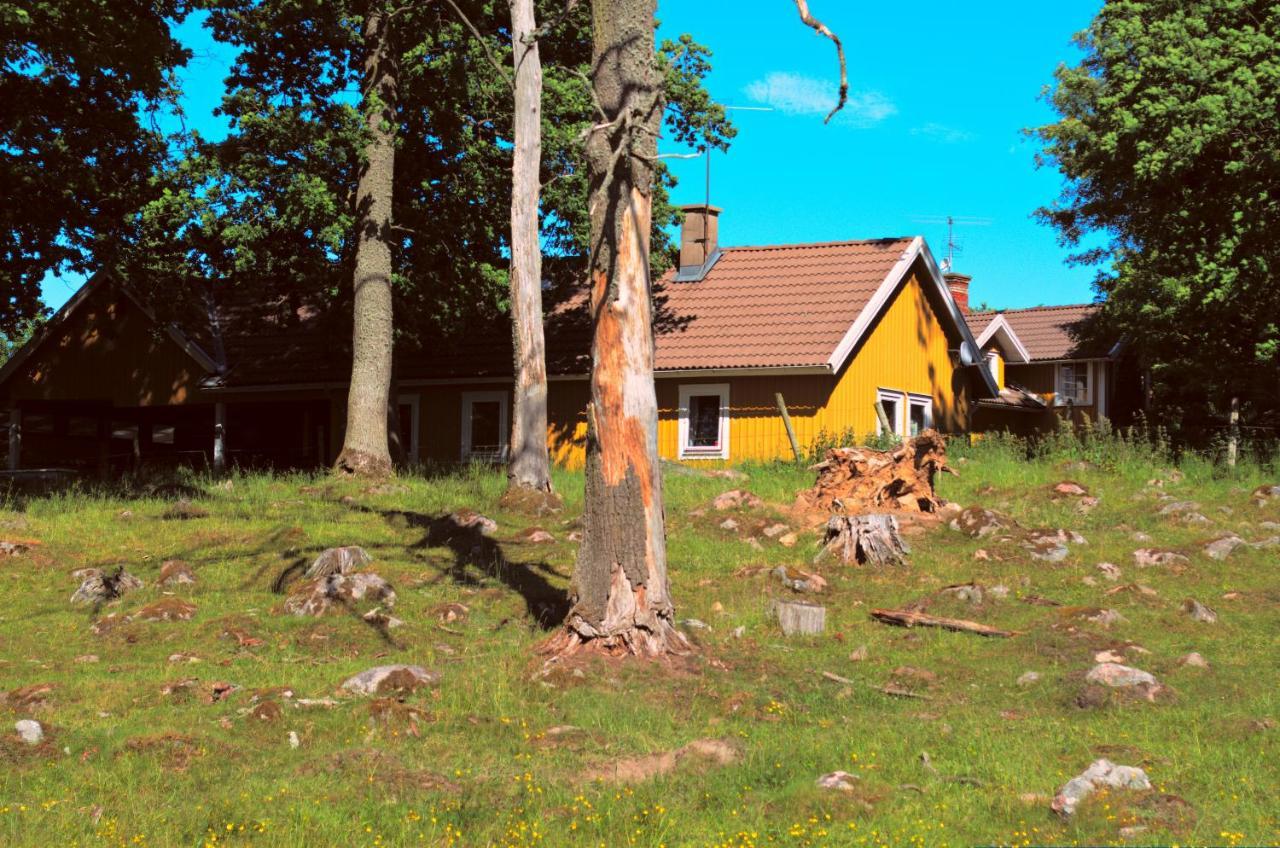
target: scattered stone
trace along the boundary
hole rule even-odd
[[[1119,836],[1125,840],[1135,839],[1139,838],[1148,831],[1148,827],[1141,825],[1128,825],[1120,828],[1118,832]]]
[[[741,639],[745,636],[746,628],[745,626],[739,626],[734,628],[732,632],[733,637],[737,639]]]
[[[177,598],[164,598],[138,610],[130,616],[128,620],[155,621],[187,621],[193,617],[197,609],[195,605]]]
[[[556,541],[553,535],[547,531],[539,527],[530,527],[521,532],[518,537],[519,541],[529,544],[550,544]]]
[[[951,596],[960,601],[977,605],[983,604],[984,595],[982,587],[975,583],[969,583],[943,587],[938,594]]]
[[[1023,546],[1027,549],[1033,559],[1054,563],[1060,562],[1067,558],[1070,553],[1066,544],[1055,536],[1046,534],[1033,534],[1023,541]]]
[[[321,617],[338,606],[347,612],[362,602],[390,608],[396,603],[396,593],[388,583],[376,573],[364,572],[353,574],[332,574],[323,578],[305,581],[285,599],[284,608],[286,612],[296,616]]]
[[[173,586],[181,584],[195,584],[196,580],[194,573],[188,564],[183,560],[167,560],[162,563],[158,584],[163,587]]]
[[[7,540],[0,540],[0,556],[5,557],[14,557],[22,555],[30,550],[31,543],[19,541]]]
[[[973,557],[974,561],[990,561],[991,557],[989,552],[985,549],[979,549],[974,552]]]
[[[788,532],[778,537],[779,544],[787,548],[792,548],[798,543],[798,535],[794,532]]]
[[[1192,501],[1173,501],[1160,508],[1158,514],[1165,516],[1192,513],[1197,512],[1200,508],[1200,504]]]
[[[983,538],[989,535],[1014,527],[1014,521],[996,512],[980,507],[974,506],[965,509],[949,522],[952,529],[964,533],[972,538]]]
[[[380,607],[376,607],[362,615],[362,619],[366,622],[382,630],[386,630],[397,629],[406,625],[404,621],[383,611]]]
[[[431,612],[441,624],[448,624],[463,621],[469,616],[469,606],[458,602],[451,602],[435,607]]]
[[[1191,652],[1177,659],[1178,664],[1186,667],[1203,668],[1209,668],[1209,664],[1201,654],[1197,652]]]
[[[70,599],[71,604],[88,605],[100,605],[118,599],[129,592],[143,587],[143,582],[120,566],[113,574],[106,574],[98,568],[80,569],[73,575],[81,578],[82,582]]]
[[[1251,497],[1255,504],[1259,506],[1264,506],[1267,502],[1280,498],[1280,484],[1264,484],[1253,490]]]
[[[1181,515],[1182,522],[1190,526],[1204,527],[1212,523],[1209,518],[1198,512],[1192,512]]]
[[[91,654],[77,656],[74,661],[80,664],[88,664],[97,663],[101,660],[97,655]]]
[[[742,540],[756,551],[763,552],[764,549],[762,544],[753,535]]]
[[[1151,542],[1153,537],[1142,531],[1137,531],[1131,534],[1131,538],[1136,542],[1141,543],[1147,543]]]
[[[583,538],[583,532],[575,530],[570,532],[567,537],[568,541],[572,543],[580,543]]]
[[[753,509],[763,506],[762,499],[750,492],[739,489],[732,489],[717,496],[712,503],[713,508],[720,511],[745,507]]]
[[[495,521],[473,510],[467,509],[461,509],[451,514],[450,518],[456,526],[466,529],[475,529],[482,534],[489,535],[497,531],[498,526]]]
[[[1094,587],[1099,586],[1097,579],[1090,575],[1084,575],[1081,579],[1082,583],[1087,586]]]
[[[1133,557],[1137,567],[1186,565],[1190,560],[1185,556],[1174,551],[1150,548],[1143,548],[1134,551]]]
[[[1053,486],[1053,491],[1055,494],[1074,497],[1082,497],[1088,495],[1088,490],[1082,485],[1070,480],[1066,480],[1058,483]]]
[[[344,681],[341,688],[358,695],[372,696],[410,693],[420,688],[438,684],[442,678],[439,672],[431,671],[415,665],[394,664],[374,667],[351,677]]]
[[[1104,628],[1109,628],[1115,624],[1121,623],[1125,621],[1124,617],[1117,611],[1113,609],[1103,609],[1092,615],[1086,616],[1086,619]]]
[[[1105,650],[1095,654],[1094,659],[1096,663],[1104,663],[1119,664],[1124,662],[1124,656],[1111,650]]]
[[[700,631],[711,630],[710,625],[697,618],[686,618],[678,622],[678,626],[686,630],[696,630]]]
[[[161,695],[168,697],[192,692],[198,684],[198,678],[193,677],[181,679],[167,683],[160,689]]]
[[[1154,676],[1145,671],[1116,663],[1100,663],[1090,670],[1086,677],[1087,682],[1115,688],[1136,690],[1148,700],[1153,700],[1162,688]]]
[[[837,770],[823,775],[816,782],[817,787],[821,789],[849,792],[854,791],[857,783],[860,779],[859,777],[844,771]]]
[[[1222,597],[1225,600],[1229,600],[1233,601],[1242,599],[1244,597],[1243,593],[1236,591],[1230,591],[1223,594]]]
[[[241,688],[240,686],[226,681],[215,681],[210,684],[204,697],[204,701],[209,704],[217,703],[222,701]]]
[[[1037,683],[1040,679],[1040,675],[1034,671],[1027,671],[1017,678],[1017,685],[1025,687]]]
[[[1220,561],[1225,559],[1239,547],[1246,544],[1245,540],[1234,534],[1229,534],[1214,540],[1205,545],[1204,553],[1212,559]]]
[[[739,528],[739,524],[735,519],[730,517],[731,518],[726,518],[718,525],[722,529],[731,532],[736,532]]]
[[[202,662],[201,658],[189,653],[182,652],[169,655],[167,659],[168,663],[173,663],[192,664]]]
[[[764,528],[762,532],[764,536],[771,539],[776,538],[786,533],[789,529],[787,525],[780,523],[775,523]]]
[[[209,511],[193,503],[189,499],[183,498],[170,505],[161,513],[160,517],[165,520],[189,520],[209,517]]]
[[[1121,576],[1121,571],[1119,567],[1109,562],[1103,562],[1096,565],[1097,570],[1101,572],[1105,578],[1111,581],[1117,581]]]
[[[1218,622],[1218,615],[1215,611],[1192,598],[1188,598],[1183,603],[1183,610],[1190,615],[1193,620],[1210,624]]]
[[[849,660],[853,662],[861,662],[867,660],[869,656],[869,650],[867,644],[862,644],[849,654]]]
[[[787,588],[800,593],[822,593],[827,587],[827,581],[819,575],[802,571],[791,566],[778,566],[772,573]]]
[[[349,574],[372,562],[372,556],[360,546],[339,546],[322,551],[303,574],[306,579],[312,580],[336,574]]]
[[[290,748],[295,750],[300,747],[300,739],[296,731],[290,731],[288,735],[288,741]]]
[[[1051,803],[1051,809],[1063,817],[1072,815],[1080,803],[1099,788],[1144,790],[1152,787],[1146,774],[1141,768],[1117,765],[1106,759],[1100,759],[1093,762],[1086,770],[1063,786]]]
[[[1002,584],[998,584],[989,588],[988,593],[995,598],[1002,600],[1006,599],[1010,593],[1010,588]]]
[[[29,745],[38,745],[44,738],[44,730],[42,725],[37,721],[29,719],[23,719],[17,721],[14,726],[22,741]]]
[[[1081,512],[1088,513],[1100,504],[1100,498],[1096,496],[1085,496],[1080,499],[1077,505],[1077,509]]]

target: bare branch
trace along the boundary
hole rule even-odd
[[[832,40],[836,48],[838,56],[840,73],[840,84],[837,104],[823,122],[828,123],[846,104],[848,96],[848,83],[846,59],[842,44],[838,36],[820,21],[813,17],[809,10],[807,0],[795,0],[802,22],[815,30],[815,32]]]
[[[499,62],[491,50],[488,42],[476,27],[453,0],[444,0],[453,10],[462,22],[471,32],[482,47],[487,57],[510,87],[514,90],[514,80],[505,66]]]
[[[565,5],[560,14],[550,21],[545,23],[534,31],[525,37],[525,42],[531,44],[540,39],[556,28],[568,18],[578,5],[579,0],[566,0]]]

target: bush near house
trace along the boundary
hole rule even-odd
[[[0,512],[0,539],[14,543],[0,559],[8,603],[0,620],[0,843],[107,845],[870,845],[1002,843],[1257,844],[1280,841],[1275,799],[1280,770],[1273,752],[1280,702],[1274,685],[1277,554],[1280,471],[1250,460],[1230,472],[1192,455],[1175,465],[1148,441],[1061,439],[1036,451],[1004,438],[951,449],[959,477],[940,481],[943,497],[996,511],[1028,528],[1062,528],[1084,536],[1057,563],[1033,558],[1029,549],[938,527],[910,537],[911,564],[891,571],[823,564],[826,633],[816,638],[784,638],[768,615],[769,599],[791,594],[770,573],[778,564],[809,570],[818,535],[807,529],[790,548],[759,528],[792,523],[787,508],[813,475],[797,465],[741,466],[746,480],[673,472],[666,477],[673,597],[698,655],[673,666],[598,662],[543,671],[535,650],[554,625],[573,564],[581,476],[558,472],[565,513],[535,521],[499,511],[503,475],[481,468],[372,486],[308,477],[236,476],[121,494],[93,491],[7,500]],[[285,614],[285,593],[307,583],[302,572],[326,547],[361,545],[397,600],[370,621],[340,606],[322,619]],[[1070,779],[1101,758],[1145,770],[1152,788],[1095,793],[1065,819],[1050,812],[1050,798]],[[916,604],[932,614],[968,619],[1017,632],[1007,639],[878,623],[867,613]],[[145,585],[100,608],[70,604],[81,567],[111,573],[121,565]],[[1104,651],[1160,681],[1150,700],[1085,680]],[[339,687],[354,674],[396,662],[424,668],[391,676],[408,694],[359,697]],[[1245,541],[1215,560],[1206,544],[1233,532]],[[42,740],[26,743],[14,727],[21,719],[41,722]],[[1138,567],[1137,550],[1179,553],[1164,564]],[[736,498],[722,511],[711,502],[735,487],[762,499]],[[840,790],[817,787],[818,777],[838,770]],[[497,523],[488,535],[471,510]],[[1055,492],[1066,481],[1088,494]]]

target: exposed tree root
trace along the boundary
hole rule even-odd
[[[606,635],[586,636],[571,621],[539,647],[538,652],[547,657],[547,665],[577,656],[593,655],[614,658],[658,659],[689,656],[695,648],[681,632],[665,619],[657,619],[656,628],[637,625]]]
[[[381,479],[393,476],[394,470],[389,457],[380,457],[373,454],[355,449],[346,448],[339,456],[335,462],[333,468],[334,473],[343,476]]]

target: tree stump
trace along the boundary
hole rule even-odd
[[[831,517],[827,524],[823,548],[815,558],[815,563],[829,556],[837,556],[843,564],[899,565],[905,563],[910,549],[899,533],[899,526],[896,517],[890,514],[869,514],[865,515],[836,515]]]
[[[786,600],[773,600],[772,611],[777,618],[783,634],[787,636],[798,635],[820,635],[825,629],[825,607],[810,602]]]

